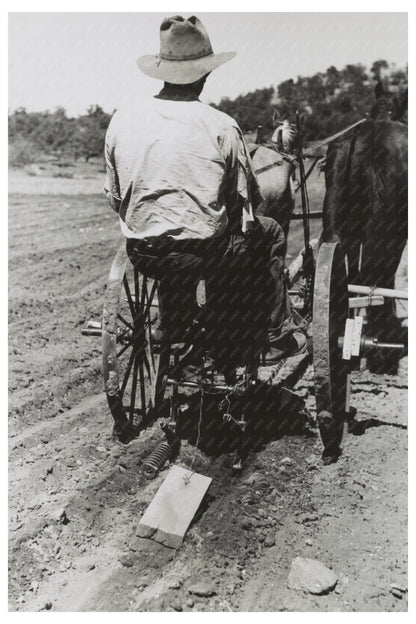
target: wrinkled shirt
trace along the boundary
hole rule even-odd
[[[220,236],[228,230],[235,233],[245,231],[249,222],[254,220],[253,209],[262,199],[240,128],[231,117],[199,101],[183,101],[159,99],[153,97],[115,113],[106,132],[105,155],[107,171],[105,190],[111,206],[119,214],[121,229],[125,237],[149,240],[162,236],[177,240],[184,239],[208,239]]]

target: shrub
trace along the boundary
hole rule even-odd
[[[9,150],[8,154],[9,166],[16,167],[20,167],[37,162],[40,156],[39,149],[29,140],[19,135],[14,141],[9,144]]]

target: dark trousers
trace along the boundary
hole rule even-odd
[[[265,343],[266,331],[278,333],[287,315],[286,291],[284,281],[284,255],[285,241],[283,231],[279,224],[271,218],[259,217],[252,231],[246,236],[233,234],[209,240],[198,240],[166,241],[161,239],[150,245],[136,239],[127,239],[127,251],[130,259],[139,272],[159,280],[160,325],[172,341],[179,338],[194,319],[196,304],[196,289],[199,281],[204,279],[206,288],[206,327],[209,343],[215,345],[216,360],[249,361],[253,350],[259,350]]]

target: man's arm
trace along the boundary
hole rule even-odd
[[[227,164],[227,170],[224,182],[223,193],[232,232],[246,232],[250,227],[250,223],[254,223],[255,219],[254,214],[263,201],[257,180],[252,167],[252,163],[247,150],[241,130],[235,126],[223,136],[222,148]]]

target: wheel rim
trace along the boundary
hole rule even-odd
[[[160,376],[162,361],[168,362],[169,355],[166,347],[161,348],[160,353],[155,352],[151,331],[153,323],[157,321],[157,282],[140,274],[129,261],[123,244],[113,261],[107,286],[103,316],[103,369],[105,389],[110,410],[117,426],[122,427],[127,421],[145,426],[152,420],[153,409],[163,394],[162,383]]]
[[[338,338],[344,335],[345,323],[348,316],[348,283],[344,256],[339,243],[323,243],[319,251],[316,268],[314,291],[313,314],[313,352],[315,393],[319,425],[322,441],[325,447],[324,455],[339,455],[343,434],[345,417],[348,375],[348,366],[342,358],[342,351],[338,344]]]

